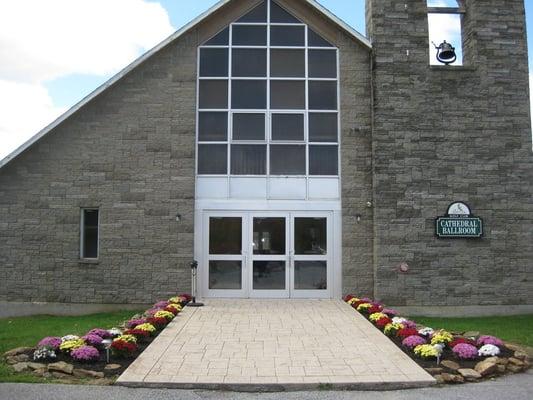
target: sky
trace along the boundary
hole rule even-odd
[[[213,5],[218,0],[0,0],[0,160],[6,156],[134,60]],[[364,0],[317,0],[323,5],[361,33],[365,34]],[[431,23],[430,39],[439,44],[445,37],[450,41],[457,41],[458,20],[448,17],[436,16]],[[530,71],[533,71],[533,0],[525,0],[529,35]],[[434,5],[445,5],[454,4],[456,0],[428,0]],[[533,74],[530,74],[530,84],[533,84]]]

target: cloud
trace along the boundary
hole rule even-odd
[[[458,56],[458,63],[461,64],[462,47],[461,18],[459,15],[449,14],[431,14],[428,16],[429,30],[430,62],[432,64],[439,64],[435,57],[436,53],[436,50],[432,42],[433,42],[438,46],[445,40],[456,48],[456,52]]]
[[[10,81],[0,80],[0,110],[2,110],[0,121],[0,159],[6,156],[17,147],[28,139],[64,112],[65,109],[54,106],[53,102],[46,89],[42,86],[38,84],[18,83]]]
[[[142,53],[160,42],[174,31],[167,12],[159,3],[142,0],[19,0],[13,1],[3,0],[0,5],[0,160],[66,110],[55,106],[43,82],[74,74],[108,76],[119,71],[134,60]]]

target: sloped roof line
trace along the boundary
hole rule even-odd
[[[86,96],[60,116],[0,161],[0,168],[3,167],[55,128],[74,114],[92,100],[109,88],[134,69],[155,54],[221,8],[233,0],[220,0],[220,1],[188,23],[151,49],[142,55],[119,72]],[[366,47],[372,50],[372,43],[364,36],[315,0],[304,0],[311,6],[331,20],[340,27],[347,33]]]

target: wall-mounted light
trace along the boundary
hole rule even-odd
[[[181,214],[177,213],[175,218],[176,222],[180,222],[182,217]]]
[[[436,57],[439,62],[443,64],[448,65],[453,63],[457,60],[457,56],[454,47],[449,43],[444,41],[438,46],[433,42],[432,42],[437,51]]]

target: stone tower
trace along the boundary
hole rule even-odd
[[[464,12],[462,19],[464,66],[429,66],[428,10],[426,0],[366,0],[367,34],[373,42],[373,67],[374,115],[373,128],[374,247],[375,295],[389,304],[439,306],[533,304],[533,164],[528,84],[528,68],[524,0],[468,0],[461,2]],[[448,205],[454,200],[467,201],[474,213],[484,219],[485,233],[481,239],[436,239],[434,232],[434,219],[445,213]],[[396,266],[404,261],[410,266],[407,274],[398,273]]]

